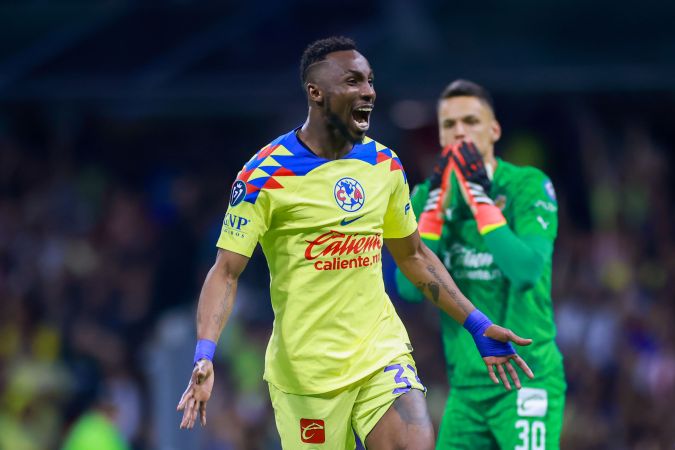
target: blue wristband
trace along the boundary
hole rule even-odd
[[[199,360],[203,359],[207,359],[212,362],[216,347],[216,343],[210,340],[206,339],[199,339],[196,345],[195,353],[194,358],[194,364],[196,364]]]
[[[482,357],[495,356],[506,356],[516,353],[510,342],[501,342],[483,335],[486,329],[493,324],[487,316],[477,309],[476,309],[469,314],[463,325],[465,329],[471,333],[477,348]]]

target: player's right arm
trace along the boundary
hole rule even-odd
[[[199,414],[203,426],[206,422],[206,404],[210,397],[214,380],[212,359],[218,339],[232,311],[238,280],[260,238],[268,228],[270,217],[270,199],[257,191],[249,196],[249,188],[246,181],[253,168],[245,165],[233,184],[228,208],[223,222],[220,236],[216,245],[219,248],[215,263],[206,276],[200,295],[197,311],[197,335],[198,339],[194,359],[194,367],[189,384],[182,396],[177,409],[184,411],[180,428],[193,428]],[[253,157],[250,162],[258,161]]]
[[[238,278],[246,266],[250,258],[228,250],[218,249],[216,260],[206,277],[200,294],[197,311],[197,339],[207,339],[216,343],[231,313],[237,288]]]
[[[216,260],[206,277],[200,294],[197,311],[197,334],[199,341],[217,342],[224,327],[232,312],[237,288],[238,279],[249,261],[248,257],[223,249],[218,249]],[[180,428],[192,429],[199,415],[202,426],[206,426],[206,405],[210,397],[214,381],[214,371],[211,359],[195,357],[196,361],[188,385],[179,402],[177,409],[183,412]]]

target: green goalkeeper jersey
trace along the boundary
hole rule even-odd
[[[554,341],[556,333],[551,296],[551,280],[553,244],[557,233],[557,202],[551,182],[540,170],[530,167],[519,167],[499,159],[489,195],[502,210],[507,225],[483,235],[479,234],[475,220],[453,176],[450,193],[446,198],[444,225],[440,241],[430,243],[464,294],[494,322],[511,329],[518,335],[534,339],[530,346],[517,348],[518,353],[523,357],[538,378],[551,375],[563,378],[562,357]],[[491,385],[490,379],[485,375],[486,369],[470,334],[446,314],[441,313],[443,342],[451,387]],[[407,300],[417,301],[423,298],[419,290],[397,270],[398,293]],[[412,205],[417,218],[421,214],[428,197],[429,186],[426,182],[416,186],[412,199]]]

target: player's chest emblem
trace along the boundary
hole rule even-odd
[[[361,183],[350,177],[343,177],[335,183],[334,192],[335,200],[339,207],[345,211],[350,212],[358,211],[364,205],[365,199],[365,193]]]

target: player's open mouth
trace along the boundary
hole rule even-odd
[[[373,109],[373,105],[365,105],[354,109],[352,112],[352,118],[357,127],[361,130],[367,130],[369,127],[369,121],[370,115]]]

